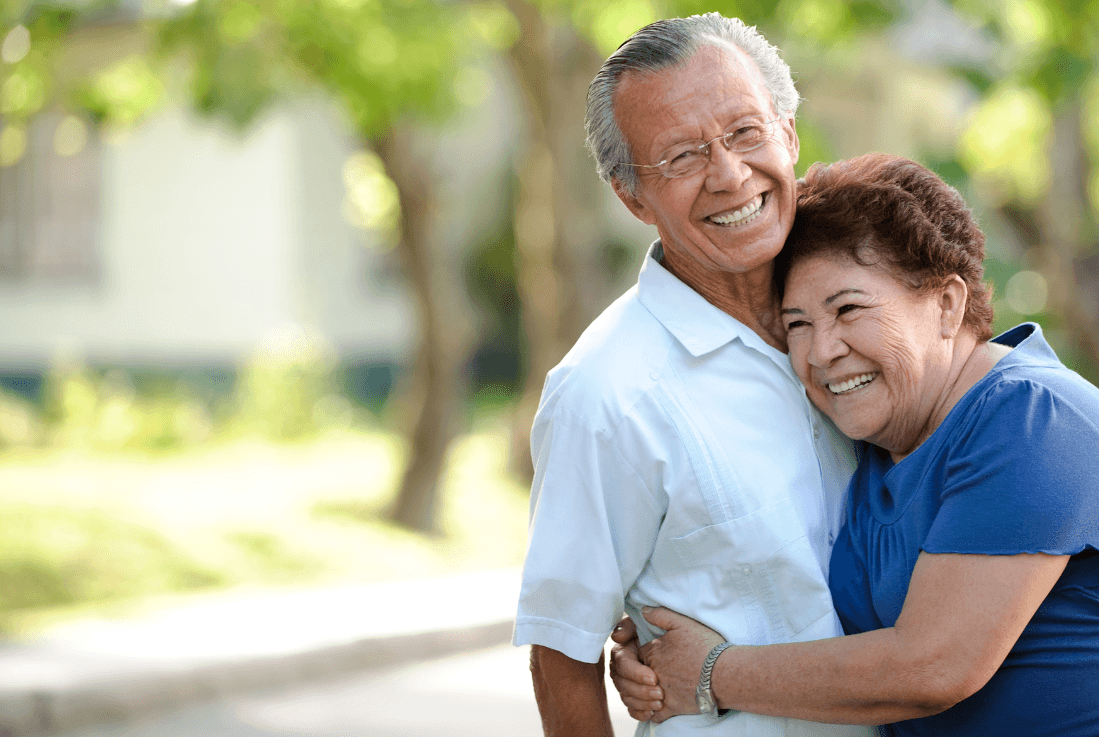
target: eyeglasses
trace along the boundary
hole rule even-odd
[[[649,165],[620,162],[622,166],[656,169],[666,178],[678,178],[688,176],[702,170],[710,159],[712,143],[721,140],[728,151],[745,153],[762,147],[773,135],[773,124],[783,118],[777,117],[769,120],[754,119],[738,122],[722,135],[708,142],[698,141],[687,141],[675,144],[664,151],[658,163]]]

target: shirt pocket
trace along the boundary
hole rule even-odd
[[[789,640],[822,617],[833,613],[832,601],[824,573],[800,519],[789,500],[784,501],[722,523],[701,528],[685,536],[669,539],[669,546],[680,564],[688,569],[707,568],[720,572],[729,597],[743,597],[741,604],[749,611],[754,610],[764,619],[771,638],[775,641]]]

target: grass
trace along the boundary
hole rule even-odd
[[[504,432],[488,431],[462,436],[453,446],[441,484],[441,536],[425,537],[387,523],[382,514],[393,498],[406,451],[397,437],[380,432],[340,431],[309,442],[283,445],[254,441],[208,446],[168,455],[117,452],[18,450],[0,457],[0,631],[22,635],[63,618],[138,608],[149,597],[169,596],[234,587],[405,579],[465,570],[519,565],[526,543],[527,493],[505,473],[506,443]]]

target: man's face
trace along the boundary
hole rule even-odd
[[[795,210],[796,188],[793,167],[798,155],[798,142],[792,118],[774,122],[772,138],[760,148],[744,153],[729,152],[719,141],[712,144],[709,163],[702,170],[682,178],[667,178],[655,169],[638,168],[640,184],[634,197],[615,184],[616,193],[638,218],[657,227],[667,259],[677,273],[693,275],[688,281],[722,279],[726,275],[748,273],[769,265],[781,249],[792,224]],[[742,119],[750,117],[776,118],[771,99],[753,62],[740,50],[703,46],[686,64],[654,74],[628,76],[620,85],[615,98],[615,116],[638,164],[656,164],[670,145],[689,140],[712,141]],[[732,215],[739,211],[744,216],[731,223]]]

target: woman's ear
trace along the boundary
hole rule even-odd
[[[940,327],[942,337],[950,339],[954,338],[960,330],[964,319],[968,297],[967,285],[959,275],[952,275],[941,290],[938,299],[938,304],[940,308]]]

